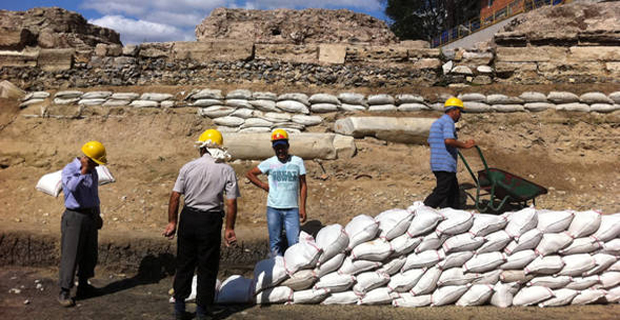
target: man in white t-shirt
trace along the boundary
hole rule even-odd
[[[306,172],[303,160],[299,157],[289,154],[288,133],[282,129],[277,129],[272,132],[271,137],[272,146],[275,152],[275,156],[265,160],[246,174],[247,178],[255,185],[268,192],[267,217],[270,249],[274,254],[283,255],[285,248],[282,244],[281,233],[283,226],[286,234],[288,246],[297,243],[300,230],[300,223],[306,222],[306,201],[307,195]],[[261,174],[268,175],[268,184],[257,178]]]

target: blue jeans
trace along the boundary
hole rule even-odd
[[[283,255],[285,250],[287,247],[283,242],[281,235],[283,224],[286,235],[288,246],[289,247],[297,243],[300,231],[299,209],[295,208],[279,209],[267,206],[267,222],[268,226],[270,250],[279,255]]]

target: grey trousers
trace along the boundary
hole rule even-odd
[[[94,270],[97,263],[98,251],[98,245],[97,210],[87,213],[80,212],[67,209],[62,215],[61,226],[61,253],[59,277],[59,284],[61,288],[68,289],[73,288],[76,269],[78,270],[78,279],[85,280],[94,276]]]

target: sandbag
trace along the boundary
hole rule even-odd
[[[474,221],[469,231],[473,236],[478,236],[483,237],[503,229],[505,228],[508,222],[506,216],[501,215],[483,214],[478,213],[473,215]]]
[[[401,257],[394,258],[392,259],[388,262],[384,264],[376,271],[381,272],[391,275],[389,276],[391,276],[397,273],[401,270],[404,265],[406,261],[406,256],[399,256]]]
[[[391,255],[393,251],[390,242],[381,238],[362,243],[354,247],[351,251],[350,257],[354,260],[363,260],[378,261],[382,261]]]
[[[220,118],[228,116],[234,112],[236,108],[219,105],[214,105],[207,107],[198,109],[198,115],[203,117],[216,118]]]
[[[256,300],[256,304],[280,304],[292,301],[293,297],[293,290],[287,287],[281,286],[270,288],[263,290],[257,294],[255,298]]]
[[[553,289],[554,297],[543,302],[538,304],[539,307],[553,307],[564,306],[570,304],[574,297],[578,295],[578,291],[570,289],[564,288],[560,289],[554,290]]]
[[[546,276],[536,277],[527,282],[526,286],[543,286],[552,289],[559,289],[564,287],[572,281],[572,277],[565,275],[563,276]]]
[[[430,108],[426,105],[422,103],[405,103],[398,105],[397,110],[400,112],[406,112],[423,111],[430,110]]]
[[[231,107],[238,108],[253,109],[253,107],[247,100],[241,99],[227,99],[224,104]]]
[[[532,249],[536,248],[540,242],[542,238],[543,234],[537,229],[532,229],[519,236],[518,240],[514,240],[508,244],[504,250],[509,255],[523,250]]]
[[[277,95],[275,93],[269,92],[253,92],[252,97],[253,99],[258,100],[265,100],[274,101],[277,99]]]
[[[438,224],[435,230],[438,234],[456,235],[462,233],[467,232],[471,227],[474,221],[472,213],[467,211],[459,210],[449,208],[445,208],[438,211],[447,219]]]
[[[319,290],[311,289],[307,289],[309,290],[295,291],[293,293],[293,301],[292,299],[293,304],[316,304],[320,303],[327,298],[330,294],[330,290],[326,289],[317,289]]]
[[[616,238],[620,237],[620,213],[612,215],[605,215],[601,216],[601,221],[600,226],[596,232],[591,236],[599,241],[606,242]]]
[[[318,263],[321,264],[325,262],[340,253],[344,252],[349,242],[349,238],[343,227],[339,224],[334,224],[323,227],[317,234],[316,239],[316,243],[317,247],[323,251],[319,259]]]
[[[355,275],[365,271],[372,270],[378,268],[383,264],[381,262],[365,260],[354,260],[348,255],[344,260],[341,266],[337,273],[344,274]]]
[[[486,240],[482,237],[475,237],[468,233],[463,233],[451,237],[447,239],[442,245],[443,252],[446,254],[462,251],[470,251],[478,249]]]
[[[601,274],[599,278],[602,288],[607,289],[614,287],[620,284],[620,272],[611,271],[609,272],[605,272]]]
[[[616,303],[620,302],[620,287],[616,287],[609,290],[607,290],[605,297],[606,302],[609,303]]]
[[[569,234],[574,238],[580,238],[589,236],[596,232],[599,228],[601,223],[601,213],[597,211],[593,210],[587,210],[589,211],[576,212],[575,216],[570,225],[568,229]]]
[[[457,306],[463,306],[461,307],[470,306],[478,306],[486,304],[490,299],[494,292],[493,286],[488,284],[477,284],[472,286],[460,297],[456,303]]]
[[[221,90],[217,89],[203,89],[191,95],[187,98],[195,100],[204,99],[215,99],[222,100],[223,98]]]
[[[280,110],[276,107],[276,102],[271,100],[264,100],[260,99],[262,100],[252,100],[247,102],[253,107],[261,111],[268,112],[276,112]]]
[[[312,104],[310,108],[311,112],[314,113],[323,113],[334,112],[338,111],[339,107],[335,104],[325,103],[318,103],[316,104]]]
[[[357,275],[356,279],[356,283],[353,287],[353,291],[361,295],[362,295],[373,289],[383,286],[390,281],[390,275],[382,272],[374,271],[369,272],[365,272]]]
[[[536,228],[545,233],[559,233],[567,230],[574,217],[575,213],[571,210],[560,211],[542,210],[538,210],[538,223]]]
[[[439,235],[434,232],[429,234],[423,238],[421,243],[416,247],[414,251],[418,253],[430,250],[435,250],[439,249],[442,245],[450,236],[445,234],[443,235]]]
[[[322,93],[318,93],[311,96],[310,95],[309,102],[312,104],[323,103],[338,104],[340,103],[337,97],[329,94]]]
[[[363,94],[355,93],[340,93],[338,96],[339,101],[346,104],[357,105],[364,105],[364,100],[365,96]]]
[[[226,117],[220,117],[213,119],[213,122],[218,125],[233,127],[242,125],[244,123],[244,119],[243,118],[228,116],[224,116]]]
[[[523,285],[535,277],[535,276],[531,274],[527,275],[524,270],[503,270],[500,275],[500,281],[504,283],[508,283],[515,282]]]
[[[531,287],[526,287],[521,289],[515,296],[513,300],[513,305],[518,306],[525,306],[537,304],[554,297],[554,294],[552,290],[548,288],[540,286],[535,286]]]
[[[414,205],[411,211],[414,215],[407,232],[408,235],[413,238],[414,237],[424,235],[434,230],[437,225],[441,221],[445,218],[435,210],[429,207],[423,206],[419,206]]]
[[[513,213],[509,217],[509,221],[505,229],[505,230],[512,238],[518,239],[521,235],[530,230],[535,228],[538,223],[537,211],[533,207],[529,207]]]
[[[512,239],[504,230],[500,230],[495,232],[488,235],[483,238],[485,242],[481,247],[476,250],[476,254],[487,253],[497,251],[501,251],[510,243]]]
[[[57,171],[43,175],[39,180],[35,188],[35,189],[51,196],[56,197],[62,192],[62,170]]]
[[[295,101],[303,104],[307,106],[311,105],[310,104],[309,100],[307,95],[302,93],[286,93],[278,96],[277,101]]]
[[[593,303],[597,301],[605,296],[606,292],[605,290],[597,289],[585,289],[587,290],[580,291],[578,295],[575,296],[571,302],[571,305],[585,305]]]
[[[361,297],[357,303],[359,305],[374,305],[391,304],[392,300],[392,295],[390,290],[386,287],[377,288],[372,290],[367,293],[362,297]]]
[[[319,280],[313,287],[315,290],[320,289],[329,289],[331,293],[347,291],[355,283],[356,277],[352,275],[348,274],[339,274],[338,272],[334,272],[321,277]]]
[[[373,112],[393,112],[398,110],[395,105],[391,104],[386,104],[384,105],[371,105],[368,107],[368,111]]]
[[[424,103],[424,97],[421,96],[416,94],[397,94],[395,98],[395,102],[399,105],[411,103]]]
[[[422,241],[422,237],[418,237],[412,238],[406,233],[398,237],[397,237],[390,241],[391,246],[393,250],[392,256],[399,256],[408,254],[412,252]]]
[[[520,285],[515,282],[510,283],[497,283],[494,287],[494,292],[490,299],[490,304],[497,307],[504,308],[511,307],[514,296],[520,289]]]
[[[411,292],[415,295],[421,295],[430,293],[435,290],[437,286],[437,282],[441,275],[442,270],[437,267],[433,267],[428,269],[412,289]]]
[[[320,124],[323,120],[324,119],[320,116],[316,116],[316,115],[312,116],[304,115],[293,115],[291,119],[292,119],[293,122],[301,124],[305,126],[312,126]]]
[[[300,241],[287,249],[284,254],[284,262],[287,272],[291,275],[301,269],[314,268],[322,252],[321,250],[314,241]]]
[[[498,269],[494,269],[496,270],[493,270],[478,274],[479,278],[474,280],[471,284],[488,284],[493,285],[500,281],[500,276],[503,271],[504,270]]]
[[[530,263],[535,259],[536,259],[537,255],[533,250],[523,250],[507,256],[507,261],[499,267],[504,270],[509,270],[522,269]]]
[[[611,266],[617,261],[617,257],[615,256],[603,253],[599,253],[597,254],[591,255],[595,262],[595,267],[583,273],[583,276],[588,276],[597,274],[606,270]]]
[[[356,112],[365,111],[366,109],[366,107],[362,105],[350,104],[343,103],[338,107],[344,111],[352,112]]]
[[[454,303],[456,301],[468,290],[468,287],[464,285],[460,285],[458,286],[447,286],[441,287],[436,290],[432,293],[431,302],[431,306],[441,306]]]
[[[406,210],[400,209],[393,209],[382,212],[374,218],[379,224],[379,237],[386,239],[388,241],[393,239],[404,234],[408,229],[411,223],[413,213]]]
[[[343,305],[356,304],[359,300],[360,296],[355,293],[356,292],[350,291],[341,292],[332,293],[320,304],[327,305]]]
[[[295,291],[299,291],[308,289],[312,287],[318,280],[318,276],[314,270],[308,269],[300,270],[291,275],[287,279],[280,283],[280,286],[285,286],[290,288]]]
[[[425,273],[426,269],[411,269],[398,274],[392,275],[387,286],[391,291],[398,292],[406,292],[410,290],[417,284],[420,279]]]
[[[374,239],[379,229],[379,224],[376,220],[371,217],[367,215],[362,214],[355,217],[346,225],[345,230],[349,236],[349,240],[348,249],[352,249],[359,244]]]
[[[471,259],[474,255],[474,251],[460,251],[462,252],[457,252],[446,255],[444,259],[436,265],[443,270],[445,270],[456,267],[460,267],[467,261]]]
[[[557,253],[568,246],[573,242],[573,239],[568,232],[562,232],[560,233],[548,233],[544,234],[540,242],[537,246],[535,250],[536,254],[544,256]]]
[[[445,257],[444,251],[429,250],[418,253],[413,253],[408,255],[405,263],[401,270],[404,271],[411,269],[416,269],[430,267],[435,265]]]
[[[576,254],[562,257],[562,261],[564,262],[564,266],[561,271],[558,272],[558,275],[575,276],[580,276],[589,270],[595,267],[596,263],[594,259],[591,255],[587,254]]]
[[[506,260],[506,255],[500,252],[491,252],[477,255],[468,261],[463,265],[463,269],[467,272],[471,272],[480,273],[488,271],[493,269],[504,263]]]
[[[297,101],[291,100],[286,100],[282,101],[278,101],[276,104],[277,108],[286,112],[308,114],[310,113],[308,108],[307,108],[306,104]]]
[[[437,286],[441,287],[442,286],[451,286],[464,285],[469,284],[481,277],[481,275],[476,273],[465,273],[462,267],[455,267],[443,271],[440,277],[437,282]]]
[[[372,106],[373,105],[385,105],[389,104],[394,105],[395,101],[393,97],[387,94],[377,94],[373,95],[369,95],[367,99],[368,104]]]
[[[547,96],[547,100],[551,101],[555,103],[568,103],[577,102],[579,101],[579,97],[575,94],[570,92],[565,92],[551,91]]]
[[[581,238],[574,239],[570,245],[563,249],[559,250],[559,253],[563,255],[575,254],[584,253],[589,253],[602,248],[603,247],[603,243],[599,241],[592,237],[587,237]]]
[[[244,89],[236,89],[231,91],[226,95],[226,99],[241,99],[248,100],[252,99],[252,93],[250,90]]]
[[[552,255],[548,256],[535,258],[531,263],[526,266],[524,270],[526,275],[529,274],[554,274],[560,271],[564,267],[564,263],[561,257],[556,255]]]
[[[593,286],[600,283],[600,277],[597,275],[591,275],[593,276],[583,277],[572,277],[572,279],[570,283],[566,285],[566,288],[576,290],[584,290]]]
[[[215,302],[218,304],[245,304],[250,302],[253,300],[254,292],[253,280],[245,278],[239,275],[233,275],[226,279],[221,285],[216,294]]]
[[[605,253],[620,256],[620,238],[618,238],[604,243],[602,247],[601,253]]]
[[[321,263],[315,270],[316,273],[318,277],[321,277],[329,273],[336,271],[341,267],[346,256],[344,253],[338,253],[333,257],[326,261]]]
[[[413,294],[409,293],[404,293],[400,295],[400,298],[394,299],[391,304],[395,307],[421,307],[430,306],[432,299],[432,294],[422,295],[418,295],[414,296]]]
[[[239,108],[234,111],[234,112],[229,115],[232,117],[238,117],[244,119],[256,118],[262,116],[262,112],[246,108]]]
[[[281,256],[275,256],[275,257],[259,261],[255,266],[254,271],[254,276],[255,292],[259,292],[264,289],[275,286],[281,282],[288,277],[288,275],[284,266],[284,258]]]

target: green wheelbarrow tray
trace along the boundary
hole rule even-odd
[[[472,197],[475,203],[476,208],[481,212],[493,212],[497,213],[508,203],[514,203],[518,204],[522,207],[527,206],[527,202],[531,200],[535,205],[535,198],[540,195],[548,193],[546,188],[513,174],[503,170],[495,168],[489,168],[485,160],[479,147],[475,146],[483,163],[485,168],[477,172],[478,177],[475,176],[468,163],[459,151],[459,155],[476,184],[476,198]],[[483,202],[488,199],[482,199],[488,195],[489,197],[488,202],[483,206]],[[488,192],[482,195],[481,190]],[[493,204],[499,200],[498,205]]]

